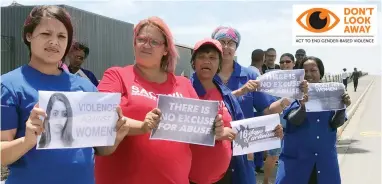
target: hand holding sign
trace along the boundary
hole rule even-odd
[[[24,139],[28,144],[29,145],[33,145],[33,146],[37,144],[37,136],[42,134],[41,133],[44,131],[43,122],[43,121],[46,117],[47,116],[44,110],[40,108],[39,107],[37,103],[32,110],[28,119],[26,122],[26,129]],[[44,118],[39,118],[42,117]]]
[[[309,94],[304,94],[303,97],[303,99],[299,101],[303,106],[306,102],[308,102],[308,98],[309,100],[308,95]]]
[[[222,115],[218,114],[215,119],[214,128],[215,135],[217,140],[221,140],[224,134],[224,124],[222,119]]]
[[[257,91],[258,87],[259,85],[260,87],[260,82],[257,80],[249,80],[245,85],[241,87],[240,91],[241,91],[243,95],[248,93],[250,92]]]
[[[128,134],[130,127],[130,126],[127,122],[127,118],[123,116],[123,115],[122,111],[120,107],[116,107],[118,108],[116,110],[119,118],[116,125],[116,131],[117,133],[116,138],[116,142],[117,144],[124,139],[124,137]]]
[[[304,94],[308,93],[308,91],[309,89],[307,80],[303,80],[300,85],[300,89]]]
[[[351,101],[350,96],[346,93],[344,93],[342,97],[343,101],[343,102],[347,107],[351,105]]]
[[[145,133],[150,132],[152,129],[157,128],[158,124],[160,121],[162,113],[161,112],[158,108],[154,108],[154,109],[147,113],[147,114],[143,122],[143,124],[141,128]]]
[[[237,133],[232,129],[228,127],[224,127],[224,130],[223,135],[221,139],[222,140],[226,140],[233,141],[236,137]]]
[[[274,128],[275,136],[281,139],[283,138],[283,128],[281,124],[278,124],[275,128],[275,130]]]

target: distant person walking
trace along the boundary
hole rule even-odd
[[[356,92],[358,85],[358,80],[361,76],[361,72],[358,71],[357,68],[354,68],[354,70],[350,78],[353,79],[354,89],[355,93]]]
[[[349,76],[347,72],[346,73],[347,69],[345,68],[344,67],[343,72],[341,76],[343,81],[344,87],[345,85],[345,89],[347,92],[347,85]]]

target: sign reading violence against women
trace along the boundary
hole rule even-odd
[[[237,132],[236,138],[233,142],[233,156],[242,155],[250,153],[259,152],[273,149],[281,147],[281,140],[277,137],[273,131],[278,124],[280,124],[280,118],[278,114],[272,114],[270,115],[262,116],[246,119],[231,122],[232,129]]]
[[[300,85],[304,79],[304,77],[305,73],[303,69],[298,69],[294,70],[273,70],[257,78],[260,82],[260,86],[258,90],[262,92],[267,93],[273,96],[279,97],[283,97],[297,99],[302,99],[303,97],[303,93],[300,89]]]
[[[318,112],[325,111],[338,110],[345,109],[346,107],[344,103],[343,104],[342,96],[345,92],[345,86],[341,83],[334,82],[330,82],[328,83],[309,83],[308,86],[309,90],[308,91],[308,100],[305,104],[306,111],[309,112]]]
[[[218,112],[218,102],[216,101],[199,100],[195,99],[174,97],[165,95],[158,95],[158,107],[162,113],[161,121],[159,123],[158,128],[152,130],[150,139],[164,140],[209,146],[215,146],[215,137],[213,132],[214,122],[216,116]]]
[[[105,146],[109,146],[114,145],[116,134],[115,127],[119,117],[116,111],[116,107],[120,104],[121,97],[120,93],[103,93],[81,92],[66,92],[44,91],[39,91],[39,107],[46,111],[47,117],[43,119],[44,131],[37,139],[37,149],[50,149],[73,148]]]

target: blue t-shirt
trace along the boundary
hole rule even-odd
[[[87,79],[74,75],[64,71],[58,76],[44,74],[33,68],[28,65],[24,65],[12,71],[1,76],[1,131],[8,130],[17,129],[15,139],[25,136],[26,122],[32,109],[38,101],[38,90],[53,91],[72,91],[95,92],[97,91],[96,87]],[[94,184],[94,175],[93,148],[69,149],[43,150],[37,150],[33,148],[18,160],[9,166],[10,174],[5,184],[34,184]]]

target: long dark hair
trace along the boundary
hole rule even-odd
[[[51,111],[53,106],[56,101],[60,101],[63,102],[66,108],[67,114],[67,119],[62,132],[61,137],[63,141],[65,146],[69,147],[72,143],[74,139],[73,140],[72,132],[73,122],[72,124],[73,118],[73,114],[72,109],[70,103],[68,99],[64,94],[60,93],[53,93],[48,102],[46,113],[47,113],[47,117],[45,119],[43,124],[45,131],[42,133],[41,138],[39,142],[39,147],[43,148],[48,146],[50,144],[51,140],[50,123],[49,123]]]

